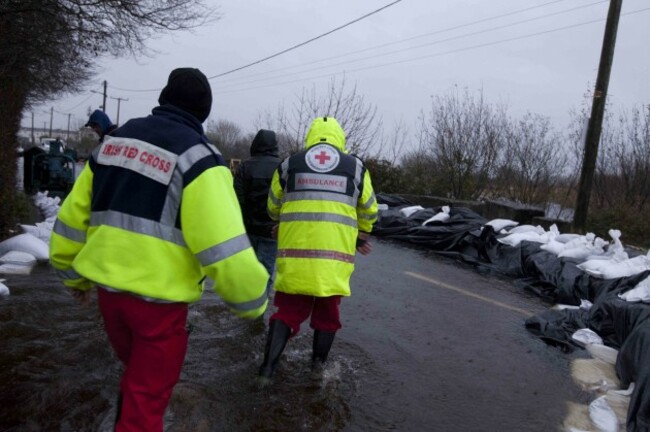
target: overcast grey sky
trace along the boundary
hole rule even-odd
[[[482,90],[490,103],[506,103],[513,117],[529,111],[550,117],[554,125],[561,130],[567,125],[570,110],[581,105],[585,93],[595,82],[609,0],[403,0],[389,8],[312,43],[252,67],[212,80],[214,101],[210,119],[226,119],[238,123],[245,132],[253,131],[255,118],[263,111],[275,111],[280,104],[289,105],[305,87],[325,91],[332,77],[345,78],[348,85],[355,85],[369,103],[376,104],[387,129],[401,117],[412,130],[421,110],[429,107],[431,95],[445,94],[456,85],[474,91]],[[150,41],[149,46],[159,52],[151,58],[99,59],[102,69],[85,91],[34,108],[35,127],[49,126],[50,106],[55,108],[53,127],[66,129],[69,112],[74,126],[85,123],[88,109],[100,108],[102,97],[102,80],[108,81],[107,113],[115,123],[117,116],[117,98],[129,99],[121,102],[119,119],[122,124],[130,118],[147,115],[154,106],[170,71],[176,67],[197,67],[210,77],[250,63],[317,36],[392,2],[388,0],[351,1],[347,0],[312,1],[296,0],[215,0],[222,16],[218,22],[189,33],[179,33]],[[625,0],[620,22],[608,99],[617,109],[650,104],[650,53],[646,43],[650,38],[650,2],[646,0]],[[31,124],[31,112],[25,112],[23,126]]]

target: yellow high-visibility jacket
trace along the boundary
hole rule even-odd
[[[305,149],[283,161],[274,174],[267,203],[268,211],[272,219],[279,221],[276,287],[279,292],[327,297],[335,295],[350,296],[349,280],[353,271],[358,231],[370,233],[377,218],[377,205],[369,174],[360,159],[345,153],[345,134],[336,120],[330,116],[314,120],[307,135]]]
[[[217,149],[205,140],[200,122],[183,111],[166,106],[154,109],[152,116],[130,121],[105,139],[95,150],[60,209],[50,242],[51,263],[68,287],[84,290],[96,285],[137,295],[149,300],[192,303],[201,297],[206,275],[215,282],[214,290],[238,316],[250,318],[258,317],[265,311],[268,299],[266,286],[269,275],[257,259],[246,234],[232,183],[232,176]]]

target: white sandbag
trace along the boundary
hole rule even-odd
[[[554,239],[557,241],[561,243],[567,243],[574,240],[581,238],[583,236],[579,234],[569,233],[561,233]]]
[[[0,243],[0,256],[10,251],[16,251],[25,252],[30,254],[40,261],[45,261],[49,260],[49,248],[46,243],[33,235],[25,233],[10,238]]]
[[[378,204],[378,211],[384,211],[389,209],[389,206],[386,204],[380,203],[382,204]]]
[[[540,243],[546,243],[548,239],[535,231],[526,231],[524,232],[511,234],[505,237],[496,239],[498,242],[511,246],[518,246],[523,240],[528,241]]]
[[[417,205],[415,206],[411,206],[400,209],[400,213],[407,218],[417,211],[425,209],[421,206]]]
[[[447,221],[450,217],[450,207],[448,206],[443,206],[441,212],[439,212],[433,216],[422,223],[422,226],[426,226],[428,223],[435,222],[443,222]]]
[[[631,302],[639,302],[650,303],[650,277],[646,277],[643,281],[639,282],[634,288],[618,295],[618,297],[626,301]]]
[[[577,305],[556,304],[550,308],[552,309],[559,310],[569,309],[574,310],[581,309],[586,310],[590,310],[593,305],[589,300],[581,299],[581,301],[580,305],[575,306]]]
[[[609,229],[608,233],[612,239],[612,241],[608,249],[608,250],[613,252],[616,251],[623,251],[624,253],[624,247],[621,241],[620,240],[621,235],[622,235],[620,230],[613,229]]]
[[[7,274],[16,275],[29,275],[34,267],[34,265],[28,265],[4,264],[0,264],[0,275],[9,275]]]
[[[1,256],[0,257],[0,264],[28,265],[36,264],[36,258],[32,255],[28,253],[19,251],[10,251]]]
[[[602,254],[604,252],[604,248],[591,244],[586,244],[584,245],[575,247],[568,249],[566,248],[559,253],[558,256],[560,258],[564,257],[568,258],[581,259],[579,260],[585,259],[590,256]]]
[[[485,224],[485,225],[489,225],[493,227],[494,231],[498,233],[499,232],[504,229],[508,227],[514,227],[520,224],[520,223],[513,220],[507,219],[493,219]]]
[[[10,293],[9,288],[5,285],[4,284],[4,279],[1,279],[0,282],[0,296],[8,296]]]
[[[613,365],[615,365],[618,354],[618,350],[604,345],[596,344],[590,344],[585,347],[588,352],[595,358],[597,358]]]
[[[555,237],[554,239],[552,239],[547,243],[539,247],[542,249],[554,254],[554,255],[558,255],[562,252],[563,252],[566,246],[563,242],[558,242]]]
[[[533,232],[538,234],[539,235],[544,234],[545,232],[544,228],[539,225],[535,226],[531,225],[519,225],[503,233],[507,234],[511,234],[526,233]]]
[[[580,329],[573,333],[572,338],[573,339],[585,345],[594,344],[603,344],[603,340],[597,333],[592,330],[587,328],[582,328],[584,329]]]
[[[38,238],[42,240],[47,244],[49,244],[49,239],[50,239],[54,224],[53,222],[49,222],[40,222],[33,225],[20,225],[21,229],[26,233],[31,234]]]
[[[615,279],[634,275],[650,269],[650,259],[646,256],[638,256],[633,258],[619,262],[609,261],[605,261],[595,268],[591,268],[593,264],[599,264],[592,260],[589,267],[585,266],[581,267],[583,263],[577,266],[590,275],[604,279]]]
[[[606,400],[606,396],[601,396],[593,401],[589,406],[589,414],[592,422],[599,432],[618,432],[619,428],[618,420],[615,413]]]

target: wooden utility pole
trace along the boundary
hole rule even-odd
[[[31,115],[31,142],[33,146],[35,143],[34,124],[34,113],[32,110]]]
[[[116,122],[115,125],[119,126],[120,104],[120,102],[123,101],[128,101],[128,99],[117,97],[118,98],[112,97],[110,98],[118,101],[117,112]]]
[[[69,112],[68,115],[67,127],[66,136],[66,142],[69,142],[70,126],[70,121],[71,115]]]
[[[102,110],[105,114],[106,110],[106,106],[107,92],[107,82],[105,79],[103,82],[103,97]]]
[[[50,114],[50,120],[49,133],[49,137],[52,137],[52,133],[53,117],[53,107],[51,107]]]
[[[586,233],[586,224],[590,198],[597,159],[607,93],[614,53],[618,24],[623,0],[610,0],[597,78],[593,98],[591,113],[588,123],[584,146],[583,161],[573,223],[573,229],[580,233]]]

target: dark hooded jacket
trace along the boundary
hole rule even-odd
[[[240,204],[247,233],[255,235],[271,238],[271,229],[275,223],[269,217],[267,211],[267,199],[273,173],[280,163],[278,155],[278,146],[275,132],[261,129],[253,140],[250,150],[251,158],[241,163],[238,167],[234,181],[235,190]]]
[[[110,135],[116,128],[117,130],[117,125],[112,124],[110,119],[102,110],[96,109],[90,116],[88,121],[84,127],[89,127],[93,125],[97,125],[101,129],[101,133],[99,139],[99,143],[102,143],[106,135]]]

